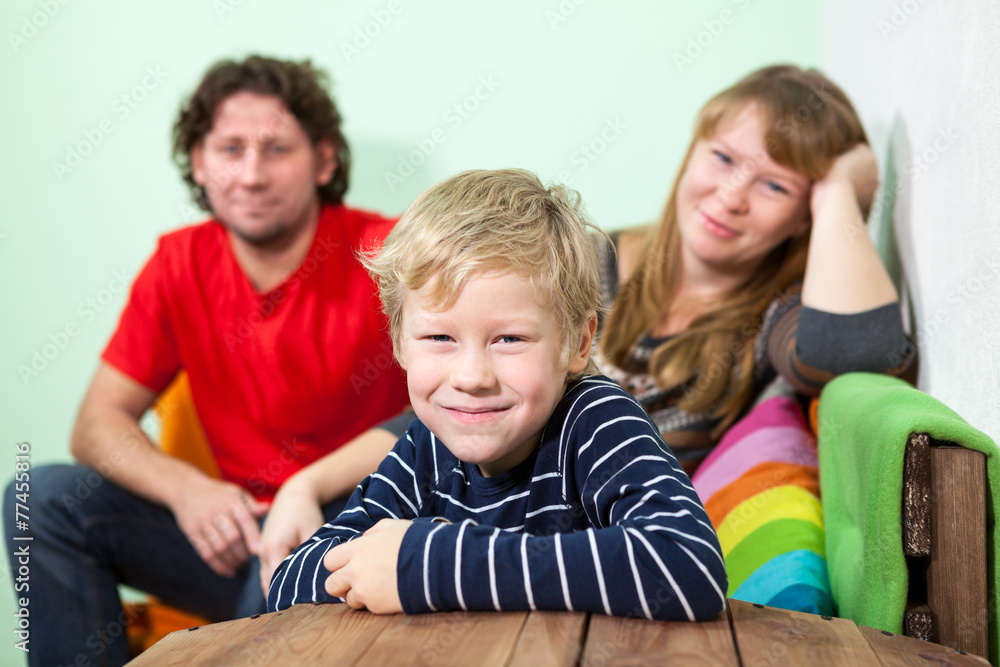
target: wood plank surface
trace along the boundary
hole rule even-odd
[[[384,628],[391,624],[393,618],[354,611],[342,604],[311,605],[294,605],[288,610],[171,633],[129,664],[133,667],[144,667],[148,665],[184,667],[238,665],[257,666],[280,664],[311,665],[350,664],[366,649]]]
[[[540,665],[553,666],[572,666],[578,664],[588,627],[588,614],[580,612],[571,613],[544,611],[536,611],[529,614],[518,640],[508,667],[535,667]]]
[[[730,611],[737,648],[744,667],[754,667],[758,665],[801,665],[857,667],[863,665],[879,666],[879,662],[857,627],[850,620],[791,611],[730,599]]]
[[[232,645],[241,645],[252,641],[255,635],[269,622],[274,619],[274,615],[265,615],[258,618],[229,621],[172,632],[127,664],[131,667],[149,667],[153,666],[180,667],[214,664],[232,651]]]
[[[862,634],[873,650],[884,667],[907,667],[924,664],[940,667],[988,667],[989,663],[983,658],[966,653],[959,653],[954,649],[942,646],[917,639],[883,631],[865,626],[858,626]]]
[[[439,612],[409,616],[397,615],[392,617],[392,623],[384,630],[356,664],[381,667],[385,665],[449,665],[481,667],[491,665],[504,665],[510,659],[528,614],[524,612],[491,612],[487,613]]]
[[[589,666],[667,664],[700,665],[851,665],[986,665],[984,659],[943,646],[864,627],[859,629],[849,620],[817,616],[731,600],[728,613],[705,623],[663,622],[562,612],[452,613],[380,616],[339,605],[296,605],[289,610],[172,633],[130,663],[134,667],[162,666],[367,665],[473,665],[585,665]]]
[[[582,662],[585,667],[603,667],[613,665],[650,665],[661,664],[738,666],[729,617],[724,613],[714,620],[700,623],[651,621],[642,619],[612,617],[595,614],[591,615]]]
[[[934,614],[938,643],[982,656],[988,656],[987,594],[986,575],[985,459],[981,452],[958,447],[931,447],[931,477],[934,508],[932,515],[932,547],[927,579],[928,605]]]

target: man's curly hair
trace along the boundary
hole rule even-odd
[[[286,61],[252,55],[241,62],[225,60],[215,64],[207,73],[191,97],[182,108],[173,129],[173,158],[191,189],[194,201],[206,211],[212,211],[205,188],[195,182],[191,162],[191,151],[211,131],[218,106],[235,93],[248,92],[280,98],[305,131],[314,147],[323,140],[329,141],[336,150],[337,168],[331,180],[317,189],[322,203],[340,204],[347,189],[350,164],[350,149],[341,131],[341,117],[327,90],[328,78],[325,72],[313,66],[308,59],[302,62]]]

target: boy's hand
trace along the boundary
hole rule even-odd
[[[360,537],[335,547],[324,556],[324,565],[331,573],[325,583],[325,591],[332,596],[344,598],[349,607],[356,609],[366,608],[373,613],[400,613],[402,609],[397,587],[397,565],[399,550],[404,534],[411,524],[409,520],[382,519]]]

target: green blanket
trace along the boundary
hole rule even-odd
[[[904,449],[909,434],[925,432],[937,439],[951,441],[987,455],[987,543],[989,550],[987,565],[988,605],[987,616],[991,662],[998,665],[997,582],[997,547],[1000,540],[995,522],[1000,510],[1000,452],[992,440],[939,401],[896,378],[868,373],[849,373],[834,380],[825,387],[819,403],[819,464],[823,511],[826,524],[826,554],[834,599],[840,615],[861,624],[893,632],[901,633],[907,588],[907,570],[902,550],[901,509]]]

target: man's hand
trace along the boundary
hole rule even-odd
[[[273,501],[263,528],[257,553],[260,561],[260,580],[263,591],[266,598],[272,575],[284,559],[298,546],[304,542],[324,524],[324,519],[321,506],[315,494],[294,484],[294,479],[289,479],[279,491]]]
[[[868,144],[860,143],[851,149],[840,155],[834,161],[827,175],[812,186],[811,205],[814,220],[816,216],[816,209],[824,204],[824,199],[833,191],[839,187],[850,187],[861,211],[868,211],[872,203],[879,184],[878,167],[874,154]]]
[[[267,505],[256,500],[242,488],[234,484],[204,477],[193,488],[189,488],[178,494],[171,507],[179,526],[204,561],[220,576],[232,577],[238,568],[247,562],[250,554],[256,552],[260,536],[257,520],[267,512]]]
[[[332,596],[344,598],[349,606],[356,609],[367,608],[370,612],[382,614],[403,612],[397,588],[397,564],[399,551],[403,537],[411,522],[407,520],[382,519],[360,537],[335,547],[324,556],[324,565],[331,573],[325,583],[325,591]]]

